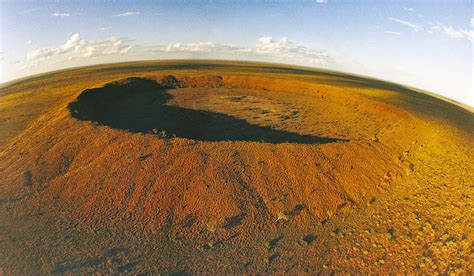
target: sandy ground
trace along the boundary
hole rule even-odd
[[[110,272],[159,273],[332,273],[472,273],[474,232],[472,200],[474,181],[473,146],[474,114],[468,109],[399,85],[338,73],[255,63],[170,61],[107,65],[57,72],[6,85],[0,89],[0,225],[0,270],[5,274]]]

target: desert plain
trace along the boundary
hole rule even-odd
[[[474,216],[474,114],[471,108],[410,87],[356,75],[294,66],[250,62],[181,60],[177,61],[148,61],[92,66],[53,72],[3,84],[0,89],[0,249],[0,274],[57,274],[70,273],[255,274],[410,273],[469,274],[473,272]]]

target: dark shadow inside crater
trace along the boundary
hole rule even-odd
[[[172,97],[166,90],[179,87],[180,83],[174,76],[167,76],[160,84],[154,80],[145,78],[129,78],[119,81],[110,83],[101,88],[87,89],[82,92],[75,102],[70,103],[68,107],[73,117],[79,120],[91,121],[114,128],[136,132],[164,134],[169,137],[179,137],[203,141],[250,141],[270,143],[287,143],[315,144],[347,141],[341,139],[304,135],[273,129],[269,127],[254,125],[250,124],[244,120],[220,113],[190,109],[166,104]]]

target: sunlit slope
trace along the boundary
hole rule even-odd
[[[15,238],[5,238],[9,251],[0,255],[1,265],[8,272],[27,272],[39,269],[43,272],[130,271],[274,272],[292,269],[297,272],[331,269],[374,272],[394,271],[394,264],[402,259],[408,262],[425,253],[416,251],[411,256],[386,257],[376,265],[365,265],[341,257],[348,254],[343,247],[327,262],[332,248],[339,246],[331,227],[344,228],[343,216],[353,220],[355,230],[372,221],[364,212],[381,208],[384,199],[404,197],[406,185],[434,190],[433,171],[443,172],[449,184],[469,183],[473,179],[472,170],[474,115],[467,109],[399,85],[339,73],[265,64],[226,62],[169,61],[107,65],[81,68],[47,74],[4,86],[0,92],[1,145],[0,162],[0,200],[2,204],[3,238],[19,235],[18,239],[36,246],[20,248]],[[472,231],[472,225],[459,218],[456,226],[461,236]],[[472,197],[472,191],[461,187],[452,194]],[[427,271],[448,269],[449,263],[440,261],[435,268],[429,267]],[[117,264],[109,265],[107,259],[109,254],[119,255]],[[403,218],[388,233],[403,231]],[[57,230],[53,237],[45,228],[51,222]],[[460,254],[460,262],[466,267],[470,257]],[[413,271],[416,265],[408,263],[402,270]],[[68,236],[74,242],[61,242],[56,238]],[[363,261],[380,258],[369,252]],[[398,199],[391,199],[394,208],[400,208]],[[96,261],[84,260],[84,251]],[[329,249],[318,248],[317,244],[324,242]],[[144,248],[145,256],[139,254],[136,248]]]

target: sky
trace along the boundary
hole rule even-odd
[[[300,65],[341,71],[374,77],[411,86],[432,92],[474,107],[474,87],[473,58],[474,27],[473,0],[421,0],[415,1],[363,0],[300,0],[290,1],[278,0],[246,1],[202,0],[160,1],[144,0],[140,1],[100,0],[93,1],[65,0],[48,1],[0,0],[0,83],[31,75],[64,68],[95,64],[139,60],[172,59],[222,59],[262,61]]]

